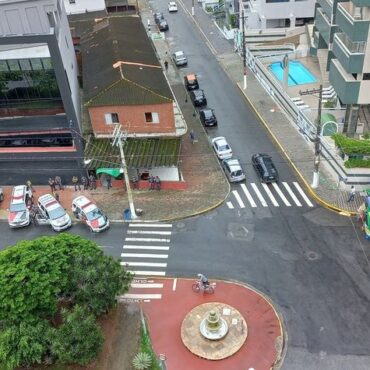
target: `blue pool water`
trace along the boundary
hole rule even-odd
[[[292,86],[310,83],[316,82],[317,80],[310,72],[301,62],[297,61],[289,61],[289,67],[288,86]],[[269,68],[279,81],[283,81],[283,66],[282,62],[276,62],[269,65]]]

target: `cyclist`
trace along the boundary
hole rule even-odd
[[[203,287],[205,289],[210,285],[209,282],[208,278],[204,275],[200,273],[197,274],[197,275],[199,278],[199,282]]]

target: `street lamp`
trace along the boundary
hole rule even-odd
[[[246,53],[245,34],[245,22],[244,9],[243,7],[241,15],[242,21],[242,36],[243,64],[243,89],[246,90],[247,86],[247,74],[246,57]]]
[[[192,0],[192,2],[191,15],[194,16],[195,14],[194,0]]]

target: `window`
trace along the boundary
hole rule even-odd
[[[76,2],[76,0],[69,0],[69,4],[75,4]]]
[[[159,117],[158,113],[154,112],[145,112],[145,121],[148,123],[159,123]]]
[[[106,124],[112,124],[119,123],[119,118],[117,113],[109,113],[105,114],[105,120]]]

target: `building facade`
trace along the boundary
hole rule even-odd
[[[350,135],[355,134],[360,106],[370,104],[370,35],[369,31],[370,19],[370,0],[355,0],[343,2],[337,1],[318,0],[316,8],[314,34],[314,45],[321,63],[329,74],[329,80],[340,100],[347,107],[344,128],[344,132]]]
[[[240,0],[240,11],[244,10],[246,29],[262,29],[262,30],[270,28],[293,28],[297,26],[301,26],[309,21],[313,19],[315,10],[315,0],[254,0],[244,1]]]
[[[94,1],[88,0],[64,0],[64,4],[66,12],[68,15],[73,14],[78,14],[92,12],[105,10],[106,9],[104,0],[92,0]]]
[[[58,172],[63,176],[64,172],[68,173],[67,168],[71,170],[79,166],[82,150],[82,142],[80,138],[80,99],[77,75],[78,71],[74,48],[64,7],[63,0],[5,0],[0,0],[0,175],[4,174],[1,183],[7,183],[6,175],[15,171],[20,172],[20,167],[36,183],[46,176],[51,176],[50,171]]]

